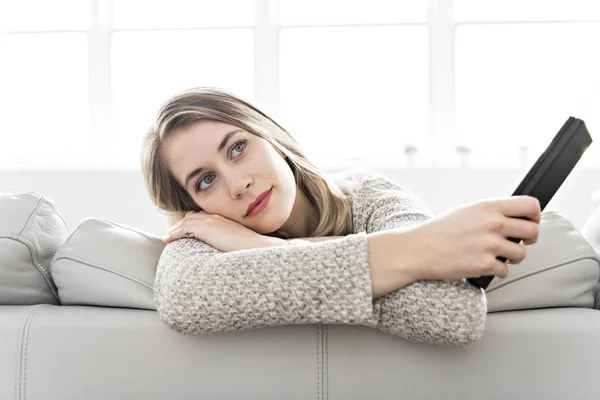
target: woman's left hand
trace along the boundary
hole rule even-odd
[[[275,245],[276,238],[264,236],[234,221],[228,219],[218,214],[210,214],[204,211],[189,213],[181,220],[171,228],[168,234],[164,239],[165,244],[182,238],[195,238],[204,242],[222,252],[227,252],[244,249],[264,247]]]

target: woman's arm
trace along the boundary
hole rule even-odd
[[[383,231],[371,233],[367,235],[367,245],[370,270],[371,290],[373,299],[383,296],[397,289],[408,285],[420,279],[420,272],[415,263],[408,262],[407,258],[401,251],[405,237],[395,232]],[[267,245],[276,246],[283,246],[281,245],[293,246],[301,244],[309,244],[313,242],[303,239],[290,239],[286,240],[277,238],[272,238],[273,240]],[[389,260],[395,260],[394,264]]]
[[[445,345],[464,345],[478,340],[483,334],[487,313],[485,291],[470,284],[465,280],[418,280],[418,271],[416,281],[373,300],[375,310],[379,311],[378,329],[410,340]],[[356,224],[355,231],[365,231],[370,234],[387,230],[397,230],[399,235],[410,235],[410,229],[433,218],[433,213],[420,197],[396,184],[385,176],[373,173],[365,173],[360,193],[356,196],[353,206]],[[419,268],[418,254],[405,254],[404,259],[414,263],[414,267]],[[390,260],[395,258],[384,251],[381,256]],[[399,240],[396,249],[402,252],[403,242]],[[392,252],[392,248],[387,247],[387,252]]]
[[[411,228],[432,219],[433,213],[420,197],[396,184],[385,176],[370,172],[354,173],[350,178],[361,180],[360,188],[353,201],[354,231],[366,232],[369,242],[377,243],[369,251],[369,261],[372,271],[394,271],[392,280],[381,279],[378,284],[376,277],[372,274],[373,294],[373,309],[379,317],[376,327],[382,331],[414,341],[445,345],[462,346],[479,340],[483,334],[487,313],[487,303],[484,291],[471,285],[465,280],[422,280],[420,270],[424,270],[420,256],[409,248]],[[302,239],[287,240],[288,247],[308,242]]]
[[[360,233],[318,243],[297,243],[293,246],[282,246],[248,249],[223,253],[201,241],[189,238],[178,239],[166,245],[158,264],[154,289],[155,300],[160,319],[170,327],[182,333],[205,334],[253,329],[277,325],[322,323],[329,324],[357,324],[375,327],[378,321],[377,311],[373,308],[367,235]]]

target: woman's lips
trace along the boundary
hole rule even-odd
[[[265,197],[246,215],[248,217],[257,215],[265,209],[269,203],[269,202],[271,198],[273,188],[270,188]]]

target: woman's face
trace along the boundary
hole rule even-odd
[[[296,200],[297,190],[293,173],[285,159],[285,155],[273,147],[267,140],[234,126],[217,121],[203,120],[177,131],[165,140],[162,151],[167,165],[171,173],[190,195],[197,205],[209,214],[217,214],[241,224],[261,234],[273,232],[283,226],[290,216]],[[272,189],[267,207],[256,215],[247,215],[248,206],[256,200],[258,196]]]

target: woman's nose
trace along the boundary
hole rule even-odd
[[[230,187],[232,198],[236,198],[246,192],[251,185],[251,179],[246,176],[240,176],[238,177],[234,177]]]

